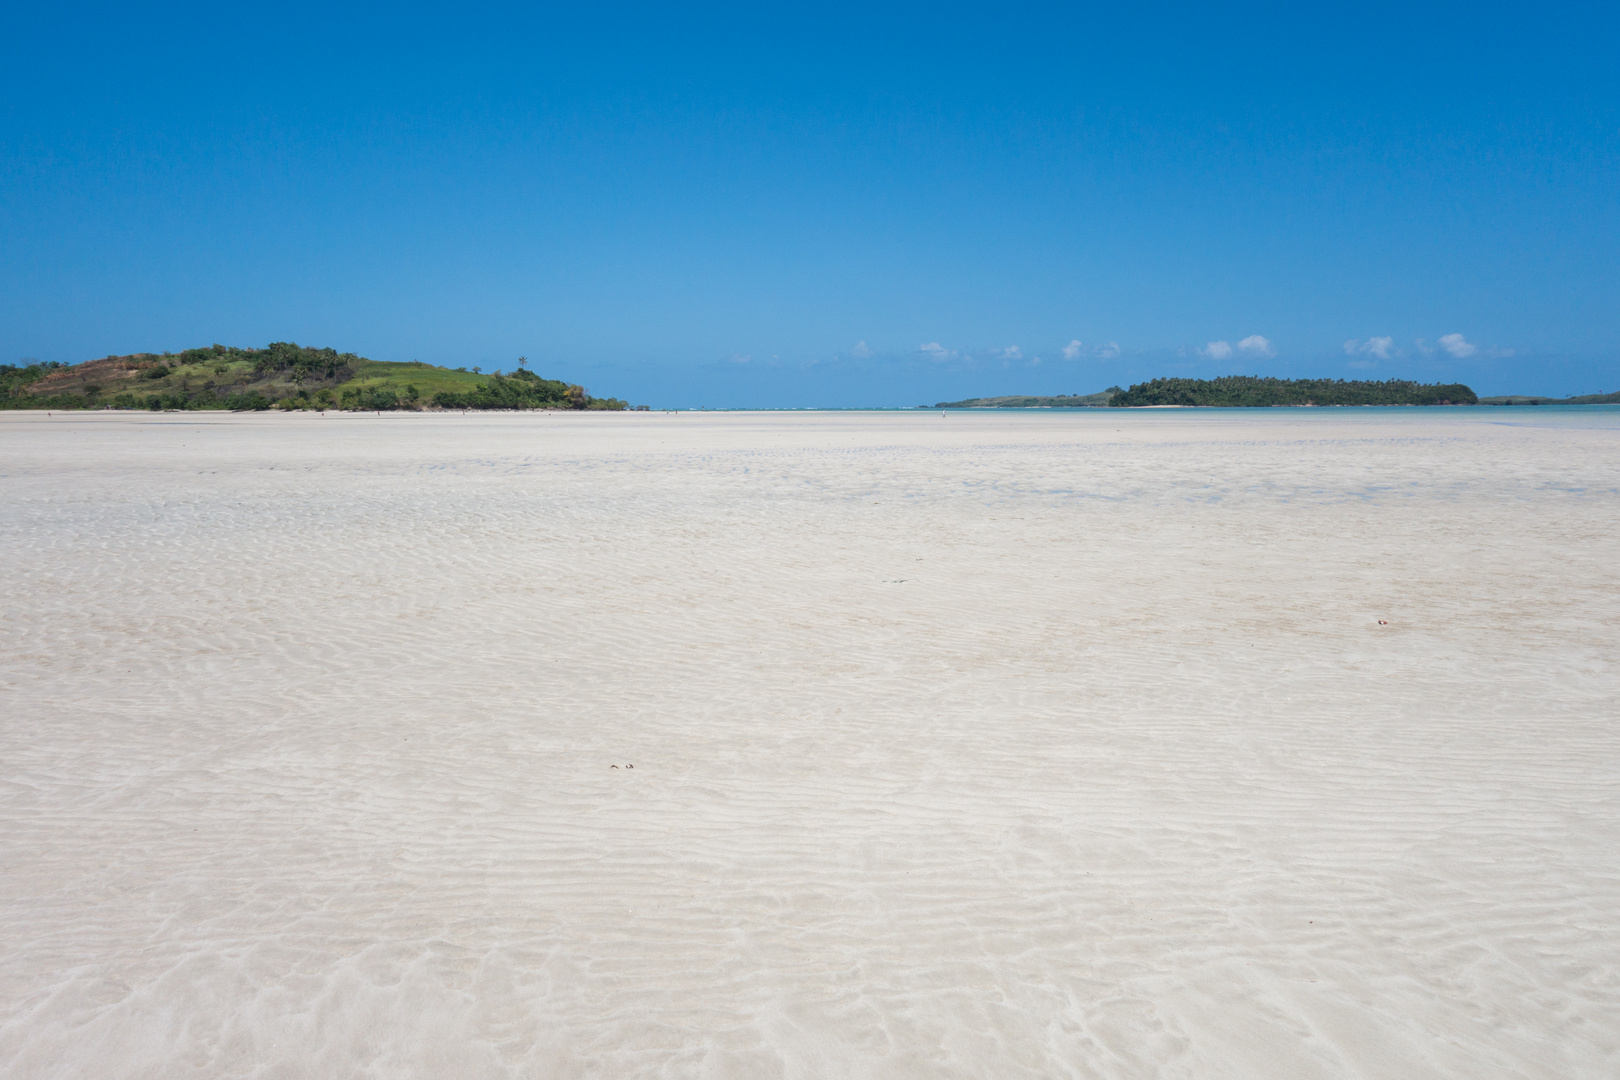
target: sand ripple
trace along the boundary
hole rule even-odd
[[[1486,409],[1059,416],[898,414],[458,417],[0,416],[0,1074],[18,1077],[1596,1077],[1620,1074],[1620,734],[1620,416],[1602,409],[1522,418]]]

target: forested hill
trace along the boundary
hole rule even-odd
[[[216,345],[173,353],[112,356],[79,364],[0,365],[0,409],[225,409],[230,410],[297,409],[334,409],[358,411],[445,409],[626,409],[625,401],[591,397],[583,387],[540,377],[522,367],[508,376],[426,364],[375,361],[349,353],[279,341],[259,350]]]
[[[1288,380],[1245,376],[1228,376],[1211,380],[1164,378],[1134,385],[1110,398],[1110,407],[1179,406],[1235,407],[1377,405],[1439,405],[1478,404],[1475,392],[1464,384],[1423,384],[1407,381]]]

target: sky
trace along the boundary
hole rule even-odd
[[[982,395],[1085,393],[1160,376],[1263,375],[1468,382],[1477,392],[1562,395],[1620,390],[1620,8],[1612,4],[1187,4],[589,5],[75,4],[7,5],[0,15],[0,364],[288,340],[388,359],[510,371],[521,354],[537,372],[652,407],[852,407],[910,405]]]

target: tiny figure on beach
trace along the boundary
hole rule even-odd
[[[1378,625],[1384,626],[1389,624],[1384,620],[1378,620]]]

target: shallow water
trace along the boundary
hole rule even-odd
[[[0,1075],[22,1077],[1598,1077],[1620,1070],[1620,733],[1620,413],[1518,409],[1204,412],[310,416],[0,414]]]

